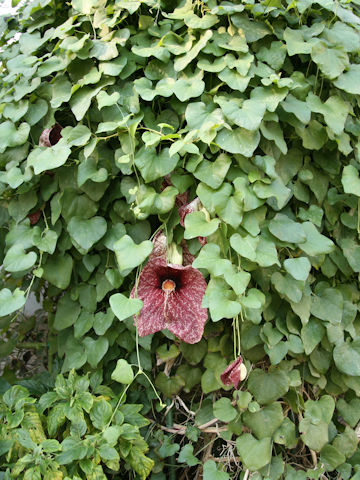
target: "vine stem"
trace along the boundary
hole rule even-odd
[[[138,329],[136,324],[136,350],[137,358],[138,368],[138,372],[141,373],[143,372],[140,359],[139,347],[139,343],[138,339],[139,339],[138,333]]]
[[[114,410],[110,419],[105,428],[108,428],[111,424],[115,415],[123,400],[125,396],[127,391],[132,384],[139,375],[144,375],[150,384],[155,394],[159,401],[161,406],[165,407],[155,388],[155,387],[148,376],[144,371],[139,369],[137,373],[135,375],[131,383],[126,386],[119,399]]]
[[[160,405],[163,409],[166,406],[162,401],[156,389],[148,375],[143,371],[137,373],[140,374],[144,375],[146,379],[147,379],[155,394],[160,403]]]
[[[141,374],[144,375],[147,380],[152,388],[159,402],[161,407],[163,408],[166,406],[162,401],[154,385],[149,377],[144,371],[141,365],[140,355],[139,348],[139,338],[137,324],[135,325],[136,329],[136,345],[137,363],[138,371],[135,376],[133,382],[137,376]],[[138,298],[137,294],[137,290],[139,278],[140,273],[139,272],[140,268],[138,267],[136,276],[135,285],[135,298]]]
[[[238,357],[237,356],[237,337],[236,332],[235,317],[233,320],[233,350],[234,358]]]
[[[175,457],[173,454],[169,459],[169,480],[176,480],[176,469],[175,465],[176,465]],[[169,429],[171,429],[173,425],[173,412],[171,408],[169,408],[167,413],[166,416],[166,424]],[[167,400],[168,407],[171,403],[170,399]]]
[[[126,393],[130,386],[138,375],[141,373],[139,372],[137,372],[132,382],[126,386],[126,387],[122,393],[118,401],[110,419],[105,428],[105,429],[109,427],[110,426],[117,411],[121,404]]]

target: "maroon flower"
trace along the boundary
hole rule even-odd
[[[40,136],[39,141],[39,146],[44,147],[50,147],[56,144],[62,138],[61,133],[62,128],[58,123],[51,128],[43,130],[43,131]]]
[[[192,344],[199,342],[202,337],[205,324],[208,316],[207,309],[200,307],[207,285],[200,271],[189,265],[185,266],[167,263],[165,255],[159,254],[158,244],[165,235],[161,234],[155,240],[154,250],[147,264],[140,275],[138,283],[133,289],[130,296],[140,298],[143,302],[143,306],[139,315],[134,317],[139,336],[145,336],[167,328],[184,342]]]
[[[39,220],[41,215],[41,211],[39,210],[35,212],[28,215],[29,220],[31,225],[35,225]]]
[[[242,358],[240,355],[236,360],[229,365],[221,375],[220,377],[223,384],[228,386],[233,385],[235,389],[238,389],[238,384],[246,378],[247,371],[245,366],[242,362]]]

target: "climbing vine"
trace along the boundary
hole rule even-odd
[[[6,360],[40,324],[46,328],[46,372],[25,379],[5,365],[1,379],[0,478],[77,480],[82,479],[135,478],[158,480],[181,478],[299,480],[326,478],[359,479],[360,362],[359,281],[360,263],[359,176],[360,0],[233,0],[31,0],[21,7],[15,17],[0,17],[0,254],[2,266],[0,281],[0,356]],[[197,316],[209,312],[193,330],[201,340],[171,323],[169,330],[144,323],[145,283],[159,233],[165,237],[166,256],[161,267],[182,272],[169,279],[156,269],[163,295],[177,294],[177,279],[190,302],[199,284],[203,289],[193,311]],[[31,293],[42,303],[43,315],[24,321],[22,311]],[[158,318],[166,324],[168,303]],[[199,275],[192,285],[189,272]]]

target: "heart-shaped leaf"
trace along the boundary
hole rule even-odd
[[[207,460],[204,464],[203,470],[204,474],[203,476],[203,480],[229,480],[230,478],[229,474],[224,471],[221,471],[217,466],[215,461],[211,460]]]
[[[164,149],[158,154],[155,148],[148,148],[142,147],[135,156],[135,164],[139,169],[143,178],[146,183],[151,182],[170,173],[177,165],[179,158],[177,154],[170,156],[168,147]]]
[[[218,228],[220,220],[215,218],[211,220],[207,220],[204,212],[198,211],[200,212],[193,212],[185,216],[185,231],[184,238],[187,239],[195,238],[199,236],[207,237],[215,232]]]
[[[133,370],[132,369],[128,362],[124,359],[119,359],[116,366],[115,370],[111,373],[111,378],[116,381],[123,384],[131,384],[134,378]]]
[[[230,130],[223,128],[219,133],[215,139],[215,142],[224,150],[231,153],[240,154],[246,157],[251,157],[259,143],[260,139],[260,135],[258,130],[251,131],[246,129],[239,127],[233,130]]]
[[[4,259],[4,266],[7,271],[12,272],[18,272],[27,270],[34,266],[37,259],[37,256],[35,252],[30,252],[26,254],[24,248],[18,244],[14,244],[8,251]]]
[[[78,125],[74,127],[66,127],[61,131],[61,135],[66,141],[69,146],[82,146],[87,144],[91,136],[91,132],[87,126],[83,125]]]
[[[298,258],[292,258],[284,260],[284,265],[285,269],[291,276],[297,280],[304,281],[306,280],[308,276],[311,269],[311,264],[307,257],[300,257]]]
[[[18,288],[11,292],[8,288],[3,288],[0,292],[0,317],[5,316],[23,307],[26,301],[25,295],[23,291]]]
[[[20,126],[15,126],[13,122],[9,121],[2,122],[0,126],[0,153],[3,153],[7,147],[14,147],[19,145],[23,145],[27,139],[30,131],[30,126],[26,123],[21,123]]]
[[[116,256],[120,271],[121,274],[125,276],[125,274],[129,273],[132,269],[141,264],[150,254],[153,248],[152,241],[146,240],[137,245],[130,236],[124,235],[121,239],[114,243],[113,247],[115,251]]]
[[[87,354],[87,361],[92,368],[96,368],[103,357],[106,353],[109,347],[109,343],[106,337],[102,336],[104,337],[100,337],[96,340],[90,337],[84,337],[83,343],[85,350]]]
[[[360,376],[360,340],[356,340],[351,342],[344,342],[335,346],[333,353],[334,360],[337,367],[340,371],[348,375],[353,376]]]
[[[113,312],[117,317],[121,321],[132,316],[136,314],[142,309],[143,303],[140,299],[134,298],[136,299],[128,298],[124,295],[120,293],[118,293],[111,296],[109,300],[111,308]]]
[[[58,143],[51,147],[39,147],[32,150],[29,155],[27,161],[27,165],[33,167],[35,174],[37,175],[45,171],[57,168],[61,166],[65,163],[71,152],[71,150],[61,139]]]
[[[246,433],[237,438],[236,445],[240,456],[246,468],[252,471],[258,470],[269,463],[270,463],[271,459],[271,437],[266,437],[260,440],[258,440],[249,433]]]
[[[79,246],[86,252],[98,241],[105,235],[107,228],[107,224],[104,218],[97,216],[90,219],[83,219],[80,217],[76,216],[71,218],[70,222],[68,224],[68,231],[76,247]]]
[[[58,237],[57,233],[53,230],[45,230],[42,235],[40,229],[35,227],[34,229],[33,238],[34,245],[40,250],[48,253],[53,254],[55,250]]]
[[[238,233],[234,233],[230,238],[230,243],[233,249],[241,256],[249,259],[250,260],[255,261],[256,257],[256,251],[260,238],[258,237],[254,237],[250,235],[242,236]]]

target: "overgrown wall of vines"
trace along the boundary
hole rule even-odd
[[[360,453],[358,446],[360,411],[360,330],[359,311],[360,234],[359,199],[360,2],[321,0],[251,0],[247,1],[193,0],[37,0],[26,3],[15,18],[0,17],[0,254],[2,266],[0,298],[1,357],[7,357],[23,338],[20,313],[31,292],[35,292],[46,313],[32,320],[46,325],[47,373],[23,381],[6,368],[1,380],[0,479],[62,480],[126,478],[227,480],[236,478],[303,480],[310,478],[360,479]],[[166,237],[168,261],[181,272],[199,270],[208,285],[198,312],[209,311],[201,342],[194,343],[172,322],[168,330],[146,323],[150,336],[135,328],[133,315],[144,315],[141,280],[159,235]],[[248,373],[239,385],[221,381],[220,375],[240,355]],[[175,321],[191,326],[185,304],[178,302]],[[185,279],[182,286],[191,297],[202,282]],[[194,320],[193,333],[201,336],[203,327]],[[164,291],[174,286],[162,278]]]

